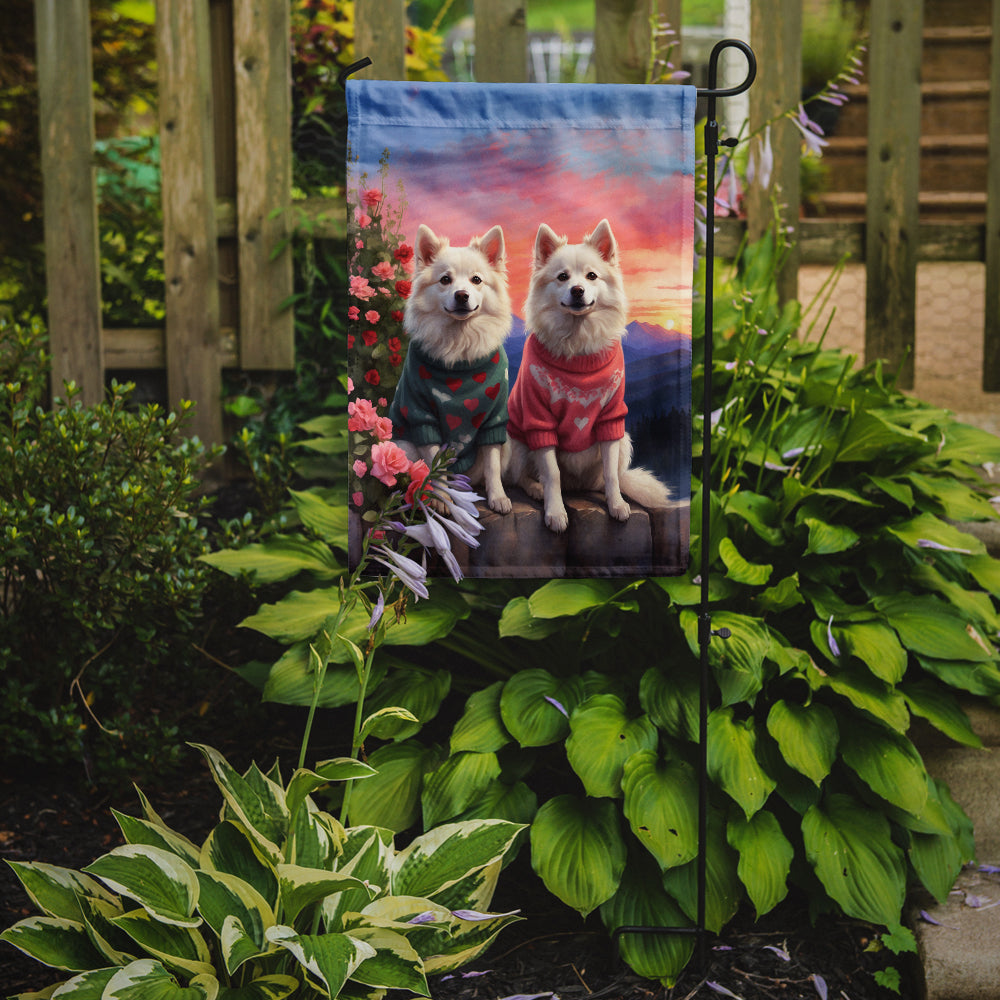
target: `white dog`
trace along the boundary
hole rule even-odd
[[[647,470],[630,467],[633,446],[625,429],[626,406],[624,400],[625,368],[621,341],[625,332],[627,303],[619,264],[617,244],[607,219],[579,244],[570,244],[543,223],[538,229],[525,316],[529,335],[509,403],[510,462],[506,481],[520,485],[534,498],[543,501],[545,522],[552,531],[563,532],[569,525],[562,490],[604,490],[609,515],[621,522],[632,513],[623,493],[648,509],[667,505],[669,490]]]
[[[500,225],[471,240],[467,247],[451,247],[447,238],[439,237],[427,225],[419,225],[416,243],[417,267],[404,315],[404,328],[410,338],[408,354],[390,411],[395,436],[411,446],[429,464],[443,447],[450,446],[457,452],[451,471],[467,474],[473,483],[484,485],[489,508],[501,514],[512,510],[501,480],[502,453],[506,439],[508,384],[508,361],[503,345],[511,327],[511,310],[506,276],[504,236]]]

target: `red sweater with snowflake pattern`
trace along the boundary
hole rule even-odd
[[[523,357],[508,403],[509,416],[508,433],[532,450],[553,446],[563,451],[576,452],[585,450],[598,442],[618,440],[624,436],[627,410],[624,400],[625,377],[624,356],[620,340],[600,353],[571,357],[562,357],[551,354],[532,334],[525,341]]]

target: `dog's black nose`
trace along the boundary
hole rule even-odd
[[[469,293],[464,290],[457,290],[454,294],[454,300],[457,305],[464,306],[468,304],[469,298]]]
[[[574,300],[581,300],[584,298],[585,290],[581,285],[576,285],[571,288],[571,298]]]

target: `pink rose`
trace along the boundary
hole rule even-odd
[[[377,324],[380,318],[380,314],[374,309],[366,311],[365,316],[366,321],[371,324]]]
[[[364,249],[364,243],[361,239],[355,241],[355,248],[358,250]]]
[[[361,196],[364,203],[368,208],[373,208],[379,205],[382,199],[382,192],[376,188],[372,188],[363,191]]]
[[[419,499],[424,500],[431,488],[430,484],[427,482],[430,470],[426,463],[422,460],[418,460],[411,463],[407,471],[411,481],[406,493],[406,504],[413,504],[415,495],[419,493]]]
[[[390,487],[396,485],[396,477],[404,473],[409,469],[410,463],[406,455],[400,447],[391,441],[385,441],[374,445],[372,449],[372,474],[385,485]]]
[[[367,464],[362,459],[357,459],[353,464],[353,471],[359,478],[364,476],[368,470]]]
[[[347,384],[348,392],[353,394],[354,389],[354,385],[353,380],[349,375],[347,379]]]
[[[351,305],[348,310],[348,319],[354,321],[358,320],[360,316],[360,312],[359,307]]]
[[[365,228],[371,224],[372,220],[370,216],[366,214],[360,207],[355,214],[356,221],[361,228]]]
[[[385,441],[391,439],[393,430],[392,420],[388,417],[378,417],[375,421],[373,431],[376,437],[380,441]]]
[[[350,276],[349,281],[349,288],[350,294],[364,301],[366,301],[376,294],[376,289],[372,288],[369,283],[367,278],[360,276]]]
[[[377,278],[384,281],[392,280],[395,276],[395,270],[392,264],[385,261],[381,261],[372,268],[372,275]]]
[[[360,431],[370,431],[375,427],[375,423],[378,418],[375,408],[368,399],[359,399],[349,402],[347,407],[349,415],[348,426],[349,431],[355,432]]]

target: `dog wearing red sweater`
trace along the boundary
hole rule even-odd
[[[569,524],[562,490],[603,491],[609,514],[618,521],[627,521],[632,511],[623,494],[648,509],[667,506],[669,489],[645,469],[631,467],[632,445],[625,428],[625,370],[622,342],[627,320],[627,302],[618,256],[618,245],[606,218],[580,244],[571,244],[543,222],[537,232],[525,316],[528,334],[518,374],[510,395],[508,429],[511,451],[506,478],[543,503],[546,527],[555,532],[564,532]]]

